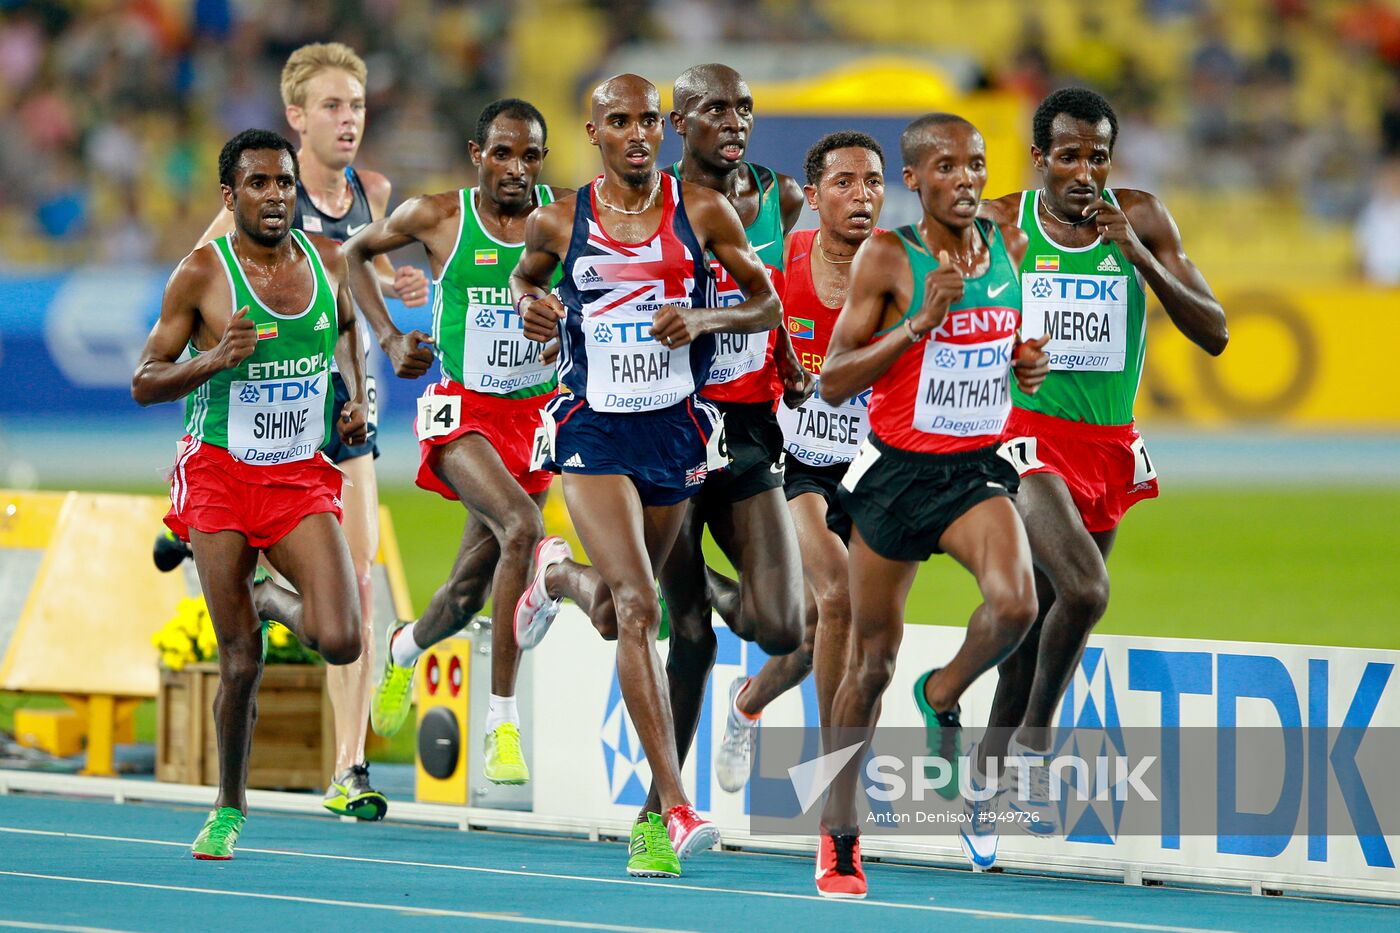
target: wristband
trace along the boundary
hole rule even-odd
[[[514,309],[518,315],[522,314],[522,310],[521,306],[525,300],[531,299],[540,300],[546,296],[535,293],[529,293],[524,295],[515,302]]]
[[[903,323],[911,344],[911,345],[916,343],[925,335],[916,333],[912,327],[911,320],[910,318],[906,318]]]

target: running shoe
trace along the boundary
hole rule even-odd
[[[500,724],[486,734],[484,743],[485,749],[484,775],[491,783],[506,785],[523,785],[529,782],[529,772],[521,749],[519,728],[515,723],[507,721]]]
[[[204,860],[228,860],[234,858],[234,849],[247,818],[238,809],[230,807],[222,807],[211,811],[192,847],[192,854],[195,859]]]
[[[392,651],[394,636],[408,623],[390,629],[384,653],[384,663],[382,676],[375,689],[371,704],[371,724],[377,734],[388,737],[397,733],[408,717],[411,709],[413,673],[417,664],[404,667],[395,664]]]
[[[1056,805],[1051,799],[1050,753],[1035,751],[1012,738],[1008,746],[1007,783],[1016,790],[1009,798],[1009,808],[1020,817],[1017,821],[1018,827],[1032,836],[1049,837],[1058,831],[1058,814]],[[1024,786],[1021,780],[1023,772],[1026,779]],[[1017,763],[1022,761],[1026,762],[1023,767]]]
[[[387,811],[387,797],[371,787],[369,781],[369,770],[367,762],[353,765],[334,778],[324,796],[323,806],[332,813],[365,821],[378,821],[383,819]]]
[[[817,857],[815,877],[817,890],[821,896],[838,899],[865,899],[867,892],[867,881],[861,863],[859,836],[855,834],[829,834],[823,830],[820,836]]]
[[[959,773],[961,749],[960,705],[944,713],[936,712],[928,703],[925,697],[925,686],[928,679],[940,669],[933,669],[920,676],[914,684],[914,698],[925,723],[927,752],[931,757],[943,759],[949,766],[949,781],[935,791],[946,800],[953,801],[959,797]],[[930,782],[936,778],[936,768],[929,766],[924,774]]]
[[[715,766],[717,781],[723,790],[731,793],[739,791],[746,783],[751,772],[754,740],[759,720],[751,720],[741,714],[736,707],[737,698],[748,679],[736,679],[730,687],[728,714],[725,730],[717,756]]]
[[[964,819],[959,828],[961,848],[975,871],[991,869],[996,862],[999,840],[999,827],[998,823],[999,799],[1006,788],[1002,786],[984,800],[973,799],[984,796],[987,786],[985,777],[970,761],[967,773],[969,795],[964,798]],[[975,755],[976,749],[976,745],[969,752],[970,760]]]
[[[534,555],[534,575],[531,583],[517,600],[514,617],[514,632],[519,649],[529,649],[534,647],[543,639],[559,610],[563,600],[549,597],[545,581],[547,569],[573,556],[570,547],[563,538],[556,536],[546,536],[537,544]]]
[[[169,529],[164,529],[155,539],[153,549],[153,560],[157,569],[163,572],[168,572],[177,568],[186,559],[192,557],[192,551],[187,543],[181,540]]]
[[[720,842],[720,832],[713,823],[699,816],[691,805],[680,805],[670,809],[666,815],[665,823],[671,843],[679,859],[686,859],[699,852],[711,849]]]
[[[634,823],[631,832],[627,870],[628,874],[635,877],[654,877],[675,878],[681,875],[680,862],[669,838],[666,824],[658,813],[647,813],[645,820]]]

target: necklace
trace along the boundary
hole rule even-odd
[[[601,189],[602,177],[594,182],[594,193],[599,203],[610,210],[620,214],[629,215],[638,215],[643,214],[651,208],[660,190],[661,185],[659,176],[657,176],[654,184],[645,204],[639,210],[627,210],[613,205],[602,196]]]
[[[1076,221],[1068,220],[1059,216],[1050,206],[1045,196],[1046,193],[1044,189],[1040,189],[1040,196],[1039,203],[1053,219],[1067,226],[1076,227],[1086,223],[1094,219],[1097,216],[1098,210],[1091,214]]]
[[[844,265],[853,263],[854,254],[849,258],[832,260],[828,254],[822,243],[820,230],[815,237],[817,247],[821,254],[823,259],[829,264],[836,265]]]

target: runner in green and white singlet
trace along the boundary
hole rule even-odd
[[[187,397],[186,436],[171,476],[171,508],[165,519],[172,531],[190,542],[220,647],[220,687],[215,719],[220,769],[218,799],[191,851],[199,859],[231,859],[247,810],[245,783],[254,717],[253,699],[261,670],[263,612],[287,625],[301,641],[335,665],[353,664],[362,652],[359,599],[354,568],[340,527],[342,475],[320,451],[336,428],[343,444],[363,443],[367,434],[363,366],[343,255],[333,241],[290,230],[296,203],[297,167],[293,145],[275,133],[249,129],[226,143],[218,161],[224,202],[234,219],[234,231],[187,255],[168,282],[159,318],[148,339],[132,383],[133,398],[144,405]],[[332,356],[341,358],[349,397],[339,419],[333,419],[329,375]],[[296,593],[253,576],[260,550],[285,573]]]
[[[1224,311],[1201,274],[1186,255],[1173,217],[1155,196],[1138,190],[1107,188],[1118,123],[1112,107],[1100,94],[1069,87],[1047,96],[1034,114],[1032,158],[1041,182],[1040,190],[1014,193],[982,205],[983,216],[1018,223],[1030,241],[1021,269],[1024,338],[1049,333],[1050,374],[1034,398],[1016,394],[1002,449],[1023,478],[1016,506],[1023,517],[1036,566],[1040,610],[1037,623],[1014,654],[1004,662],[992,714],[984,754],[1034,756],[1050,747],[1049,724],[1088,636],[1106,608],[1109,588],[1106,560],[1122,516],[1136,500],[1157,496],[1156,472],[1133,422],[1133,406],[1145,357],[1146,291],[1150,289],[1180,331],[1212,356],[1222,352],[1228,339]],[[1037,764],[1026,771],[1030,786],[1007,798],[1029,818],[1016,824],[1042,835],[1058,831],[1056,812],[1049,800],[1049,771]]]
[[[530,776],[521,750],[515,691],[519,647],[513,619],[534,563],[559,563],[570,555],[561,538],[545,538],[541,511],[553,474],[540,468],[546,439],[541,410],[555,396],[556,365],[544,358],[544,345],[525,339],[519,312],[510,298],[509,277],[523,250],[527,219],[536,208],[556,200],[559,192],[537,182],[547,152],[545,120],[529,102],[513,98],[494,101],[481,114],[469,154],[479,170],[479,186],[409,199],[385,220],[376,221],[347,244],[355,296],[400,378],[419,378],[437,355],[443,376],[421,396],[415,426],[422,456],[417,485],[464,504],[468,512],[459,561],[420,619],[390,631],[382,676],[371,705],[372,726],[382,735],[393,735],[408,718],[414,664],[426,649],[462,629],[493,596],[492,684],[485,731],[485,777],[496,784],[524,784]],[[434,276],[433,334],[399,332],[374,284],[373,258],[415,242],[427,249]]]

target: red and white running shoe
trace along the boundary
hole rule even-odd
[[[560,609],[562,599],[552,599],[547,592],[545,578],[549,568],[572,556],[571,548],[563,538],[556,536],[546,536],[537,544],[534,555],[534,575],[530,584],[521,594],[517,602],[514,615],[514,631],[518,647],[523,650],[533,648],[542,640]]]
[[[709,850],[720,842],[720,833],[717,827],[711,822],[699,816],[691,805],[681,805],[671,808],[666,815],[666,825],[673,848],[680,859],[686,859],[698,852]]]
[[[859,836],[855,834],[829,834],[823,830],[819,841],[815,877],[817,890],[822,897],[845,899],[864,899],[867,893],[867,881],[861,865]]]

